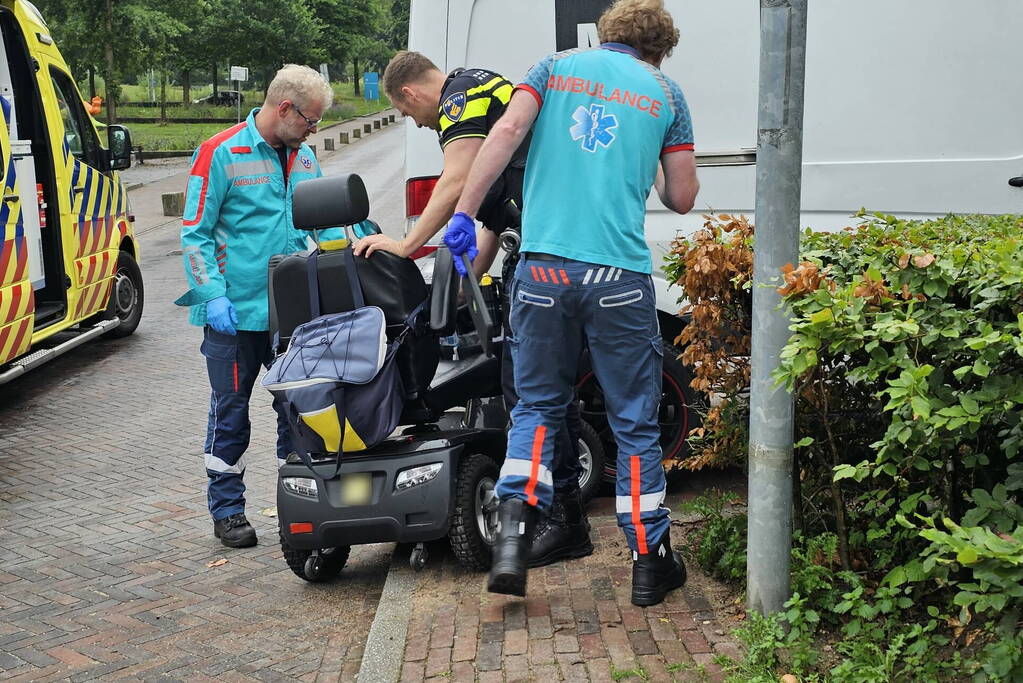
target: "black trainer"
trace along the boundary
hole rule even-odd
[[[244,513],[236,513],[225,518],[214,521],[214,535],[221,540],[222,544],[228,547],[237,548],[251,547],[257,545],[257,535],[253,528],[248,521]]]
[[[660,540],[649,548],[649,553],[641,555],[634,553],[632,593],[631,600],[635,606],[651,606],[661,602],[668,592],[683,586],[687,577],[685,567],[680,555],[670,547],[670,532],[666,531]]]
[[[488,592],[507,594],[524,597],[526,592],[527,562],[536,519],[536,508],[519,499],[507,499],[500,502],[498,510],[498,531],[493,553],[493,560],[488,580]]]
[[[591,555],[594,549],[590,537],[590,525],[586,516],[578,489],[564,494],[556,492],[548,515],[539,520],[533,537],[527,565],[532,568],[545,566],[564,559],[574,559]]]

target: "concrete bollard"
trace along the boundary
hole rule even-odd
[[[363,125],[363,131],[365,134],[369,134],[373,131],[372,130],[371,124],[367,123]]]
[[[395,116],[394,114],[390,114],[388,117],[390,122],[395,122]]]
[[[373,120],[373,129],[378,131],[381,127],[380,121],[378,120]]]
[[[342,144],[350,144],[349,136],[349,132],[339,132],[339,142]]]
[[[165,193],[161,195],[163,208],[163,216],[174,216],[178,217],[183,216],[184,202],[184,192],[175,192],[173,193]]]
[[[362,131],[357,128],[352,131],[352,135],[354,139],[360,139],[362,135]]]
[[[333,138],[328,137],[323,140],[324,151],[334,151],[335,147]]]

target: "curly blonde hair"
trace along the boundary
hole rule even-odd
[[[329,108],[333,102],[334,94],[330,85],[319,72],[305,65],[291,64],[286,64],[278,71],[268,87],[266,94],[266,105],[275,106],[286,99],[295,102],[297,106],[307,106],[315,102],[322,104],[324,109]]]
[[[603,42],[614,42],[626,44],[636,49],[643,60],[656,64],[671,54],[679,39],[679,32],[670,13],[664,7],[663,0],[616,0],[601,16],[597,25],[599,39]]]

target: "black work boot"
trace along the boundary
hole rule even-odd
[[[683,586],[687,578],[684,564],[680,555],[671,548],[669,531],[665,531],[661,539],[654,545],[649,546],[649,553],[640,555],[634,552],[632,591],[631,601],[635,606],[650,606],[660,603],[668,592]]]
[[[493,551],[493,560],[489,576],[488,592],[514,595],[524,597],[526,592],[527,566],[531,539],[533,535],[537,510],[520,499],[507,499],[500,502],[498,510],[498,528],[497,537]]]
[[[550,509],[547,516],[540,519],[536,527],[528,560],[529,567],[535,568],[548,565],[563,559],[581,558],[592,554],[594,549],[590,537],[590,525],[586,516],[579,489],[563,494],[556,492]]]
[[[237,548],[251,547],[257,545],[257,538],[256,533],[248,521],[244,513],[236,513],[225,518],[214,521],[214,535],[221,540],[222,544],[228,547]]]

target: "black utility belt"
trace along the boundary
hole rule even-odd
[[[521,254],[523,258],[531,260],[544,261],[560,261],[565,260],[565,257],[539,252],[525,252]]]

